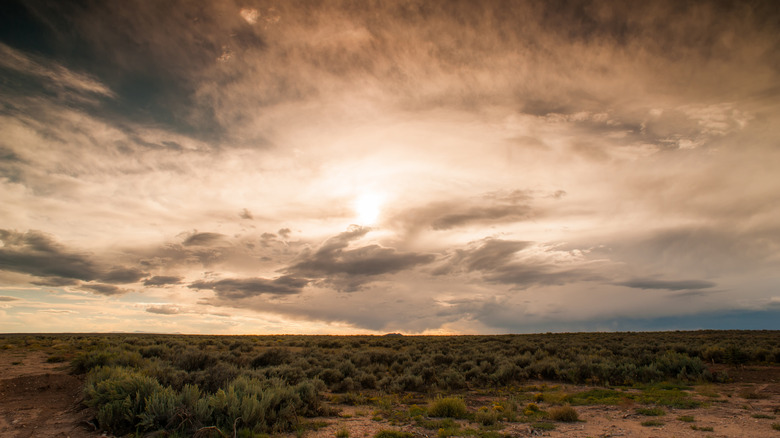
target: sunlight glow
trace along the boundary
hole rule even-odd
[[[377,221],[381,213],[381,208],[384,200],[382,196],[376,193],[368,192],[360,195],[354,200],[353,205],[356,215],[356,219],[359,225],[372,225]]]

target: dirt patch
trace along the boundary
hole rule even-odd
[[[90,429],[86,421],[93,415],[81,407],[81,389],[84,381],[66,373],[62,364],[46,363],[47,354],[39,352],[29,352],[22,354],[11,352],[0,352],[0,401],[0,436],[24,438],[31,437],[54,437],[58,438],[95,437],[101,436]]]

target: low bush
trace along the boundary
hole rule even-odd
[[[500,417],[499,412],[494,409],[484,407],[481,408],[475,413],[474,420],[478,423],[484,426],[489,426],[493,425],[499,421]]]
[[[714,428],[710,426],[703,426],[691,425],[691,429],[697,431],[701,431],[710,432],[714,431]]]
[[[655,407],[653,408],[640,408],[636,409],[637,414],[643,415],[646,416],[662,416],[666,413],[663,408]]]
[[[412,438],[415,436],[412,434],[407,432],[396,430],[391,430],[385,429],[377,432],[374,436],[374,438]]]
[[[447,397],[443,398],[439,397],[434,400],[429,406],[428,411],[429,416],[435,417],[458,418],[458,419],[466,417],[468,413],[466,405],[463,399],[456,397]]]
[[[547,411],[550,418],[555,421],[564,422],[575,422],[579,421],[579,417],[577,411],[573,408],[569,406],[563,406],[561,407],[555,407],[551,408]]]

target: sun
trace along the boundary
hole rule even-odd
[[[381,209],[383,202],[383,196],[377,193],[372,193],[370,192],[359,195],[353,202],[353,207],[356,214],[356,219],[359,225],[372,225],[377,221],[381,213]]]

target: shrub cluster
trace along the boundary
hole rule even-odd
[[[297,423],[299,416],[316,416],[320,411],[320,399],[312,382],[303,382],[291,387],[278,380],[260,380],[244,376],[234,379],[226,387],[211,394],[204,394],[197,385],[186,384],[180,391],[162,385],[155,379],[138,370],[119,366],[102,366],[91,371],[88,375],[84,391],[87,405],[96,408],[98,422],[101,428],[116,434],[125,434],[137,431],[171,430],[191,433],[205,426],[215,426],[228,431],[238,426],[253,433],[274,433],[292,430]]]
[[[780,363],[780,348],[775,331],[699,331],[654,333],[589,333],[483,336],[191,336],[169,335],[3,335],[0,344],[5,348],[47,348],[56,360],[70,360],[74,373],[89,375],[86,388],[88,404],[95,407],[101,426],[118,434],[128,431],[180,430],[185,434],[204,426],[214,426],[231,433],[235,427],[263,434],[294,429],[297,418],[316,413],[321,391],[329,391],[343,396],[368,391],[387,393],[448,393],[471,389],[500,388],[539,379],[602,386],[639,384],[669,380],[692,381],[723,379],[710,371],[711,364]],[[505,414],[487,410],[479,414],[479,422],[488,425]],[[458,400],[446,397],[433,403],[445,406]]]

